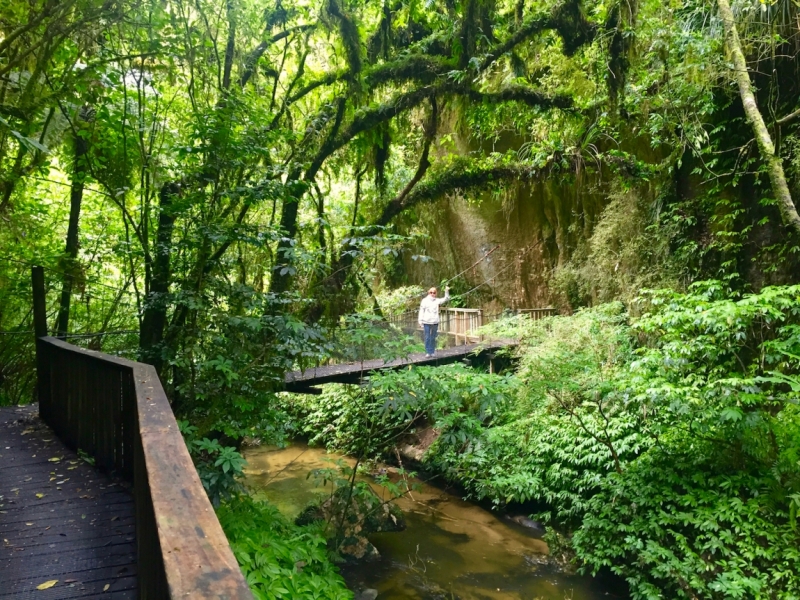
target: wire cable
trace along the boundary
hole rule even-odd
[[[452,281],[475,267],[486,259],[490,255],[502,245],[498,243],[496,246],[484,254],[484,256],[474,263],[469,267],[465,269],[453,277],[445,281],[444,284],[446,284]]]
[[[68,273],[44,265],[32,263],[27,261],[4,256],[0,256],[0,261],[6,261],[30,267],[39,266],[48,271],[64,277],[69,276]],[[86,282],[118,292],[132,294],[134,293],[126,288],[115,287],[87,277]]]
[[[463,298],[477,290],[479,288],[491,281],[512,267],[515,266],[515,262],[512,261],[509,265],[497,272],[489,278],[466,292],[465,293],[456,295],[451,297],[451,299],[456,298]]]

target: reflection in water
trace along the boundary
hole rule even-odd
[[[382,555],[377,561],[342,567],[342,572],[353,590],[377,588],[380,600],[426,600],[459,598],[463,600],[531,600],[539,598],[550,600],[583,600],[615,597],[591,579],[558,573],[547,561],[547,545],[501,520],[492,513],[431,485],[415,480],[419,487],[396,502],[405,514],[407,529],[402,532],[373,534],[370,539]],[[286,449],[264,447],[247,450],[246,484],[255,496],[269,500],[292,519],[310,502],[329,491],[308,474],[314,469],[335,467],[335,460],[344,459],[340,455],[328,454],[323,450],[298,444]],[[383,497],[387,492],[376,484],[375,491]]]

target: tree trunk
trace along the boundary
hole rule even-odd
[[[164,361],[163,342],[168,304],[168,296],[171,279],[171,267],[172,237],[175,218],[172,201],[179,191],[178,184],[168,183],[161,188],[159,195],[159,204],[160,210],[153,265],[151,286],[146,295],[144,313],[140,333],[140,360],[154,366],[160,374]]]
[[[64,337],[68,332],[71,296],[76,273],[78,266],[76,261],[79,247],[79,221],[86,174],[86,162],[89,146],[88,140],[80,135],[80,131],[76,131],[74,145],[74,163],[70,196],[70,213],[63,266],[64,276],[56,329],[56,337]]]
[[[291,195],[283,200],[280,224],[282,235],[277,246],[275,265],[270,284],[270,292],[274,294],[281,294],[289,289],[294,271],[294,262],[292,254],[296,236],[298,212],[301,193]]]
[[[800,234],[800,219],[790,193],[780,157],[776,155],[774,145],[754,96],[745,57],[742,49],[732,11],[728,0],[718,0],[719,13],[724,25],[726,44],[733,60],[735,74],[747,120],[752,128],[762,157],[767,163],[772,190],[778,203],[778,207],[785,225]]]

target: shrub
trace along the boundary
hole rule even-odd
[[[284,398],[284,408],[298,420],[298,432],[308,436],[309,443],[343,451],[359,457],[379,457],[389,453],[399,438],[413,430],[423,417],[436,423],[446,436],[463,437],[465,430],[473,430],[504,413],[508,392],[514,385],[513,377],[482,373],[458,364],[435,368],[425,367],[375,373],[364,386],[340,385],[327,385],[320,396],[288,395]]]
[[[332,562],[332,558],[327,549],[326,542],[318,527],[313,525],[300,527],[291,523],[274,507],[266,503],[256,501],[244,494],[220,506],[217,515],[248,583],[257,599],[271,599],[277,598],[311,600],[325,599],[334,600],[349,600],[353,597]]]
[[[581,528],[573,537],[578,556],[593,572],[606,565],[627,578],[636,598],[674,597],[687,598],[796,598],[800,593],[800,555],[796,516],[800,494],[800,421],[797,404],[800,387],[800,334],[800,286],[767,288],[757,294],[739,295],[729,293],[719,282],[702,282],[685,294],[663,291],[647,295],[648,311],[635,326],[643,340],[635,361],[619,375],[615,385],[625,400],[627,410],[655,443],[623,472],[604,479],[601,491],[590,500]]]

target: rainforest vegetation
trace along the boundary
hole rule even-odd
[[[241,487],[243,440],[280,444],[299,437],[363,460],[392,460],[399,441],[425,425],[437,432],[420,466],[499,510],[518,505],[546,524],[549,547],[585,574],[619,576],[634,598],[800,598],[800,216],[800,5],[790,0],[10,0],[0,5],[0,405],[28,404],[36,394],[30,267],[45,267],[49,331],[72,343],[155,365],[209,496],[255,595],[265,598],[352,598],[335,566],[337,545],[319,524],[297,525]],[[485,333],[517,341],[499,373],[460,364],[381,373],[360,386],[330,385],[319,396],[282,393],[285,372],[323,363],[404,356],[420,345],[386,321],[418,306],[421,290],[451,280],[454,305],[493,310],[554,306],[559,314],[539,322],[507,310]]]

